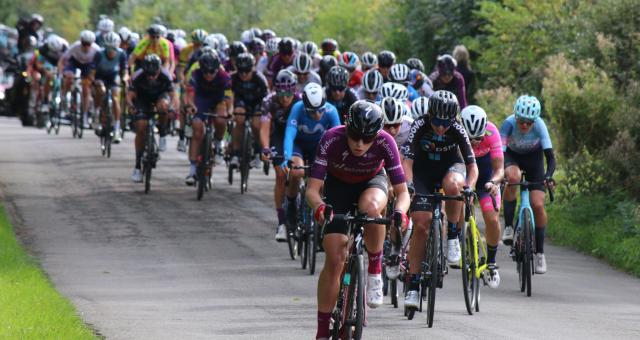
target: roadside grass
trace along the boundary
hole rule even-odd
[[[17,241],[12,227],[3,209],[0,205],[0,338],[5,339],[95,339],[93,332],[81,320],[71,303],[56,291],[51,283],[34,260],[26,254],[24,250]]]
[[[575,196],[568,200],[559,200],[546,206],[549,217],[549,227],[546,232],[554,244],[570,247],[590,255],[603,259],[614,266],[640,278],[640,223],[638,215],[638,205],[621,194],[611,195],[583,195]]]

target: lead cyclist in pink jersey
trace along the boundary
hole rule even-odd
[[[480,106],[471,105],[462,110],[461,118],[470,139],[478,168],[479,174],[475,190],[477,192],[486,226],[487,258],[489,275],[488,284],[491,288],[497,288],[500,282],[500,278],[495,260],[501,233],[499,220],[500,198],[499,184],[504,176],[504,160],[500,133],[494,124],[488,121],[486,113]],[[496,205],[495,210],[490,196],[495,196]]]

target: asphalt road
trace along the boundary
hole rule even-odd
[[[237,184],[227,185],[225,168],[215,169],[214,190],[197,202],[194,189],[183,184],[187,170],[186,155],[175,151],[175,139],[169,139],[169,150],[163,154],[153,178],[151,193],[145,196],[142,184],[131,183],[129,178],[133,167],[133,146],[130,134],[124,143],[113,147],[112,159],[105,159],[99,154],[97,138],[89,131],[82,140],[73,140],[69,128],[63,127],[59,136],[48,135],[42,130],[20,127],[18,120],[0,118],[0,193],[23,242],[42,265],[59,291],[71,300],[86,323],[108,339],[312,339],[315,333],[317,274],[313,277],[288,258],[286,246],[273,241],[276,222],[271,193],[273,178],[252,170],[249,194],[241,195]],[[434,328],[426,328],[426,313],[418,314],[412,322],[405,319],[401,310],[388,305],[368,312],[365,339],[478,338],[567,339],[640,339],[640,280],[612,269],[603,262],[570,250],[549,245],[547,249],[548,273],[533,277],[533,296],[528,298],[519,292],[514,264],[507,257],[506,246],[499,249],[502,283],[498,290],[482,289],[481,312],[469,317],[465,311],[459,271],[451,271],[437,296]]]

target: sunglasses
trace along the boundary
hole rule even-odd
[[[387,129],[398,129],[401,125],[401,123],[398,123],[394,124],[385,124],[384,128],[385,127]]]
[[[474,137],[469,139],[471,140],[469,141],[474,142],[480,142],[485,138],[483,137]]]
[[[293,91],[278,91],[280,92],[276,92],[277,97],[288,97],[293,96]]]
[[[517,123],[521,125],[524,125],[529,126],[533,125],[534,121],[532,120],[519,118],[518,120],[517,118]]]
[[[368,144],[373,142],[377,136],[377,134],[372,136],[366,136],[361,134],[357,132],[352,131],[349,129],[347,129],[347,134],[348,138],[349,138],[356,142],[362,140],[363,144]]]
[[[249,74],[253,71],[251,70],[238,70],[238,73],[241,74]]]
[[[346,87],[341,86],[339,87],[330,87],[330,90],[336,92],[342,92],[346,91]]]
[[[157,35],[153,35],[149,37],[152,38],[150,39],[156,40],[160,38],[160,36],[159,35],[155,36]]]
[[[81,45],[85,47],[91,46],[92,44],[93,43],[85,42],[81,42]]]
[[[325,107],[324,107],[317,109],[313,109],[305,108],[305,110],[306,114],[311,116],[312,115],[320,115],[324,114],[326,110]]]
[[[431,124],[433,124],[435,126],[440,126],[446,128],[450,127],[452,125],[453,121],[448,119],[441,119],[433,117],[432,119],[431,117]]]
[[[205,75],[216,75],[218,71],[216,70],[203,70],[202,74],[203,73]]]

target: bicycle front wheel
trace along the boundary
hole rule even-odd
[[[346,339],[354,339],[358,340],[362,338],[362,333],[364,321],[364,268],[363,255],[358,255],[353,257],[351,269],[349,292],[346,303],[346,309],[345,313],[347,320],[344,324]]]
[[[523,215],[523,223],[524,247],[523,272],[524,276],[524,281],[526,288],[526,293],[529,298],[531,296],[532,284],[532,272],[534,267],[533,263],[532,234],[533,227],[530,212],[528,209],[525,209]]]
[[[251,157],[252,140],[251,135],[251,127],[245,125],[245,128],[242,145],[242,157],[240,162],[241,184],[241,194],[244,194],[247,190],[248,185],[249,169],[249,164]]]
[[[461,258],[461,270],[463,293],[466,308],[469,315],[472,315],[475,307],[475,262],[475,255],[473,247],[474,241],[474,236],[473,229],[469,224],[469,223],[464,222],[460,234]]]
[[[440,261],[442,249],[440,247],[440,229],[441,227],[440,220],[434,219],[430,230],[429,247],[427,259],[429,264],[428,282],[427,289],[427,324],[430,329],[432,327],[435,308],[436,291],[438,284],[439,276],[442,275],[442,268],[445,264]]]

